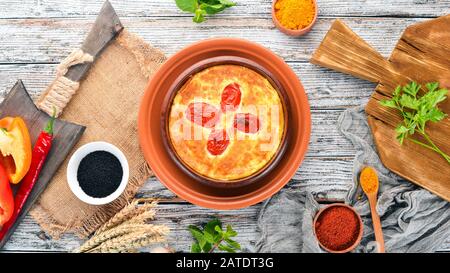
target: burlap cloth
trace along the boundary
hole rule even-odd
[[[152,47],[136,36],[124,30],[119,35],[94,61],[93,65],[68,104],[64,109],[60,117],[66,120],[86,126],[86,131],[72,152],[84,144],[94,141],[105,141],[113,144],[123,151],[128,160],[130,169],[130,177],[128,185],[124,193],[115,202],[101,206],[94,206],[86,204],[77,199],[68,187],[66,176],[67,163],[71,155],[70,154],[29,214],[40,224],[44,231],[55,238],[66,232],[74,233],[82,237],[88,236],[124,206],[135,194],[139,188],[152,173],[145,161],[139,146],[137,128],[137,117],[140,100],[145,90],[149,78],[165,60],[164,53]]]

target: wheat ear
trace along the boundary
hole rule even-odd
[[[136,231],[144,229],[149,225],[141,224],[122,224],[120,225],[93,236],[75,251],[76,252],[80,253],[81,252],[85,252],[96,247],[102,243],[112,238],[116,237],[121,236],[130,232],[130,230]]]
[[[99,234],[128,220],[146,211],[151,208],[155,207],[157,203],[155,202],[150,202],[152,203],[145,202],[142,206],[138,206],[139,202],[141,201],[140,199],[136,199],[131,202],[131,203],[127,205],[107,222],[95,232],[94,236],[95,235]]]
[[[105,241],[96,247],[87,252],[111,252],[109,251],[121,252],[127,250],[132,250],[140,248],[148,245],[152,243],[161,242],[165,240],[165,236],[168,234],[169,230],[166,226],[156,225],[147,225],[148,227],[143,230],[136,231],[120,236]]]

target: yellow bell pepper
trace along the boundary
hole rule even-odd
[[[15,184],[19,183],[29,170],[31,164],[32,150],[29,133],[26,125],[23,119],[19,117],[6,117],[0,120],[0,162],[5,168],[9,179],[11,183]]]

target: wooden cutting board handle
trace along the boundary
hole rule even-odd
[[[326,67],[344,73],[372,82],[385,84],[390,88],[394,88],[399,82],[403,82],[406,78],[397,72],[394,66],[379,53],[356,34],[340,20],[335,20],[330,29],[321,43],[314,53],[310,61],[311,63]]]

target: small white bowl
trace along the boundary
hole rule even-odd
[[[68,184],[72,192],[82,201],[88,204],[95,205],[103,205],[112,202],[122,194],[127,185],[129,177],[129,166],[126,158],[122,151],[110,143],[100,141],[98,142],[92,142],[84,145],[77,149],[70,159],[68,164],[67,173],[67,178]],[[86,194],[81,188],[77,179],[77,173],[79,165],[82,159],[89,154],[96,151],[104,151],[109,152],[118,158],[122,167],[123,171],[122,181],[120,183],[119,187],[111,194],[105,197],[99,198],[92,197]]]

